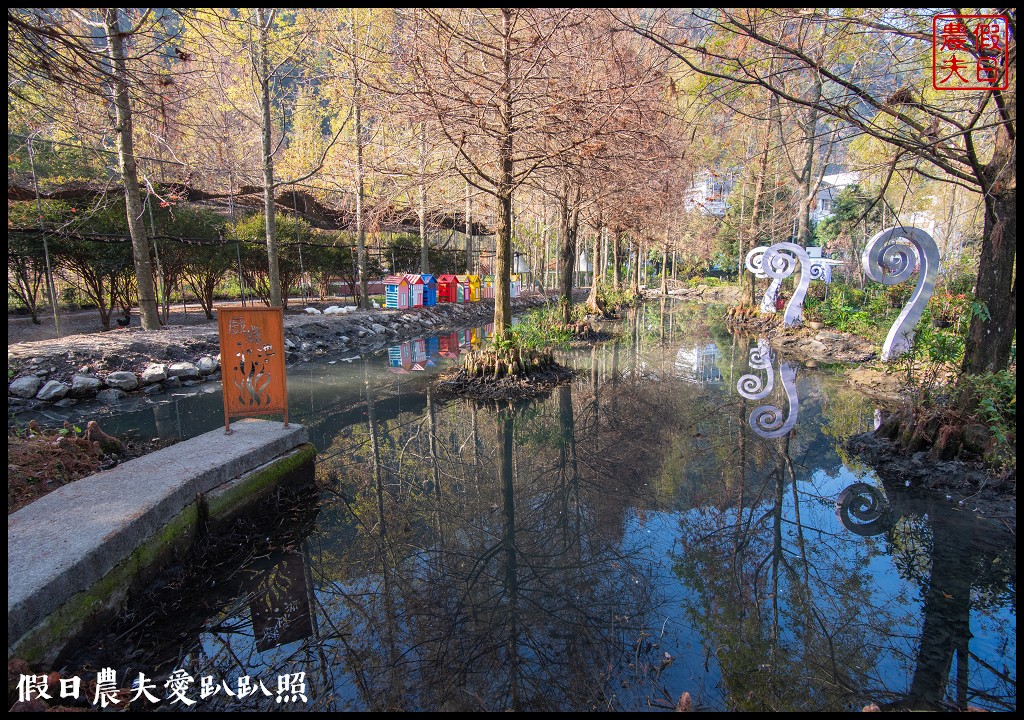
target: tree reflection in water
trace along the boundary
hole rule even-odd
[[[798,482],[797,472],[804,460],[794,463],[794,447],[806,459],[809,433],[797,428],[780,437],[769,431],[748,435],[746,405],[741,403],[737,413],[738,461],[733,472],[723,471],[723,497],[717,506],[688,511],[681,522],[681,544],[676,556],[676,573],[693,592],[683,602],[707,653],[721,671],[718,691],[725,708],[739,710],[855,710],[873,702],[886,709],[965,709],[972,703],[995,709],[1015,709],[1015,649],[1003,647],[982,657],[969,651],[972,607],[983,615],[1015,605],[1015,543],[996,523],[980,521],[946,503],[922,500],[901,487],[881,489],[860,481],[838,495],[834,525],[821,513],[822,497],[808,477]],[[902,590],[888,597],[878,580],[878,559],[891,556],[896,574],[921,590],[920,604]],[[759,369],[764,347],[753,353],[752,369]],[[1009,666],[999,668],[993,658],[1008,654]],[[750,450],[772,456],[749,462]],[[787,391],[794,415],[797,398]]]
[[[1006,607],[1014,608],[1014,543],[975,526],[968,513],[918,504],[913,496],[850,470],[835,449],[872,414],[811,372],[773,363],[774,389],[753,401],[736,395],[737,380],[752,369],[743,342],[726,335],[698,309],[667,302],[631,310],[621,339],[570,356],[578,377],[547,396],[515,407],[437,400],[421,374],[396,375],[365,360],[341,395],[319,401],[306,422],[318,444],[322,503],[299,508],[301,530],[256,543],[247,561],[192,583],[166,618],[143,628],[144,609],[110,635],[125,668],[166,673],[175,667],[233,682],[241,675],[260,676],[273,691],[277,673],[305,671],[310,710],[574,710],[672,707],[685,690],[698,708],[756,710],[845,710],[873,702],[885,707],[1015,707],[1015,637]],[[799,400],[799,423],[770,438],[756,435],[749,421],[756,408],[771,402],[795,419]],[[200,707],[226,709],[279,708],[261,693],[245,701],[215,695]],[[865,495],[871,489],[885,496],[889,512]]]
[[[374,709],[515,710],[618,708],[654,682],[661,655],[641,635],[658,601],[635,549],[622,548],[623,515],[636,492],[613,492],[601,482],[609,468],[594,456],[582,462],[577,450],[582,442],[590,449],[598,424],[597,384],[590,383],[588,397],[574,407],[572,385],[560,386],[547,400],[520,407],[479,407],[460,401],[438,406],[430,393],[423,416],[375,419],[371,384],[367,384],[367,427],[344,439],[352,448],[333,447],[330,457],[354,457],[364,442],[377,449],[366,462],[346,466],[335,491],[341,502],[326,504],[323,516],[361,529],[344,544],[336,543],[340,528],[323,523],[311,543],[320,546],[318,601],[346,642],[333,648],[332,673],[353,676],[356,690],[342,703]]]
[[[1015,604],[1015,541],[1001,524],[972,522],[964,512],[936,499],[887,482],[884,489],[857,482],[844,490],[837,501],[837,513],[846,528],[859,536],[884,536],[902,577],[919,585],[923,596],[922,621],[910,681],[904,693],[894,690],[879,694],[878,703],[883,709],[905,710],[968,709],[974,702],[1008,710],[1015,709],[1015,678],[1013,669],[996,667],[970,650],[972,609],[982,613],[1005,602]]]

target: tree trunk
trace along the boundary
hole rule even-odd
[[[259,32],[258,62],[259,72],[261,122],[262,158],[264,181],[264,201],[265,229],[268,258],[269,298],[271,307],[282,307],[282,291],[279,267],[278,244],[276,233],[274,191],[274,180],[271,113],[270,103],[269,33],[273,12],[258,7],[254,10]]]
[[[357,270],[359,285],[359,306],[366,310],[371,308],[368,292],[366,237],[364,217],[365,190],[361,95],[361,81],[359,64],[354,54],[351,59],[353,75],[353,128],[356,153],[355,181],[357,252]],[[356,48],[355,25],[355,10],[350,10],[350,28],[353,54]],[[396,272],[396,268],[391,268],[392,272]]]
[[[502,132],[499,150],[499,181],[497,190],[498,224],[496,237],[494,333],[496,339],[504,338],[511,321],[510,275],[511,271],[512,196],[513,180],[513,119],[511,73],[511,10],[502,8],[502,45],[503,79],[499,97]]]
[[[567,324],[571,322],[572,312],[572,293],[574,285],[574,277],[576,257],[579,213],[579,202],[581,194],[581,190],[578,186],[572,190],[567,185],[564,189],[564,193],[561,199],[560,215],[562,242],[559,251],[559,294],[562,311],[563,322]]]
[[[817,136],[818,113],[817,104],[822,94],[822,84],[820,75],[816,73],[812,94],[813,104],[808,110],[808,117],[803,129],[805,140],[805,153],[804,164],[799,178],[801,193],[798,205],[798,225],[795,242],[806,246],[810,240],[810,213],[814,198],[813,188],[817,186],[812,181],[814,154],[815,145],[819,140]]]
[[[425,124],[420,125],[420,151],[419,174],[419,206],[420,250],[420,272],[424,274],[429,273],[429,245],[426,227],[426,131]]]
[[[118,159],[126,200],[126,215],[132,244],[134,265],[138,288],[138,296],[141,324],[144,330],[158,330],[160,324],[154,289],[153,272],[148,241],[142,221],[142,209],[134,152],[132,114],[128,90],[128,77],[118,9],[108,7],[104,12],[105,29],[108,40],[109,53],[114,69],[112,80],[117,126],[116,140]]]
[[[594,238],[593,249],[593,259],[591,264],[592,274],[591,288],[586,303],[589,311],[594,314],[604,314],[604,309],[601,304],[599,296],[600,267],[600,263],[602,244],[602,239],[604,232],[603,226],[598,231]]]
[[[470,185],[467,179],[466,185],[465,198],[465,250],[466,272],[471,273],[473,268],[472,257],[473,253],[472,242],[471,204],[470,197]]]
[[[749,246],[751,250],[758,244],[759,222],[761,211],[761,206],[770,148],[771,126],[771,107],[775,98],[774,94],[769,94],[769,110],[766,116],[757,176],[756,177],[752,211],[749,228],[750,240]],[[751,307],[756,305],[756,277],[750,273],[748,277],[749,282],[744,283],[741,293],[741,306]]]
[[[668,233],[666,231],[666,245],[663,249],[662,260],[661,285],[661,296],[667,296],[667,271],[668,261],[667,238]]]
[[[636,249],[636,261],[630,269],[630,295],[640,295],[640,241],[638,240],[635,245]]]
[[[1016,306],[1016,205],[1015,182],[1015,149],[1010,145],[1009,154],[1000,157],[1000,144],[997,139],[996,155],[988,167],[1001,160],[1005,167],[1002,174],[992,186],[992,191],[985,196],[985,225],[975,294],[976,300],[987,308],[990,320],[976,314],[971,318],[963,366],[965,372],[971,374],[1002,371],[1007,368],[1015,330]]]
[[[620,274],[621,252],[621,230],[617,227],[614,232],[613,253],[613,289],[617,292],[620,288]]]
[[[1015,138],[1016,116],[1015,56],[1011,48],[1011,61],[1007,69],[1009,76],[1009,89],[1002,93],[1004,122],[996,128],[993,156],[982,172],[988,188],[983,194],[985,202],[984,231],[975,294],[976,300],[987,309],[989,320],[977,314],[972,316],[962,370],[971,374],[1000,371],[1007,368],[1015,331],[1016,307],[1016,152]]]

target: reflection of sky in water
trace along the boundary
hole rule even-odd
[[[494,410],[427,399],[428,378],[486,335],[473,329],[396,345],[363,362],[320,360],[289,369],[290,416],[307,426],[320,452],[319,473],[332,468],[341,479],[339,495],[326,495],[312,535],[296,549],[306,554],[315,600],[313,636],[264,651],[254,648],[250,603],[243,598],[194,612],[207,629],[180,642],[198,644],[184,659],[162,655],[160,661],[202,674],[215,667],[236,678],[232,657],[269,683],[280,672],[305,671],[315,708],[506,709],[514,684],[526,709],[659,708],[689,691],[701,709],[853,709],[903,698],[928,664],[918,657],[932,556],[974,567],[948,549],[963,541],[964,553],[1013,563],[1013,550],[975,548],[964,539],[986,531],[916,495],[886,492],[898,520],[889,532],[864,538],[844,528],[836,514],[836,497],[856,482],[881,487],[877,477],[841,456],[845,436],[871,428],[874,407],[834,378],[796,365],[789,397],[774,361],[775,389],[762,399],[743,401],[735,387],[749,367],[750,342],[733,339],[692,312],[669,320],[647,306],[618,343],[575,351],[567,360],[579,371],[571,386],[517,410],[512,453],[516,564],[505,551],[508,506],[499,481]],[[995,700],[969,696],[970,705],[1015,709],[1015,691],[1001,687],[982,663],[1016,674],[1014,574],[1009,584],[993,585],[1003,596],[970,611],[970,687],[991,690]],[[220,426],[220,395],[199,393],[150,406],[131,406],[103,425],[110,432],[137,425],[144,434],[189,436]],[[755,436],[747,420],[754,409],[770,402],[786,411],[789,399],[799,403],[799,421],[788,439]],[[779,529],[778,636],[772,641],[771,561],[762,564],[774,543]],[[385,471],[381,497],[373,491],[369,417],[372,411]],[[826,638],[838,647],[840,671],[831,679],[821,663]],[[383,496],[388,535],[382,551],[375,509]],[[442,495],[436,496],[429,458],[437,456]],[[735,533],[740,487],[743,493],[743,533]],[[447,699],[434,694],[451,683],[463,689]],[[515,653],[509,654],[508,632],[520,633]],[[574,682],[586,682],[590,695],[573,695]],[[932,533],[946,537],[945,546],[930,548]],[[425,443],[435,425],[436,443],[432,452]],[[758,575],[758,597],[751,598],[752,575]]]

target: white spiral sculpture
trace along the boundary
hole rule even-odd
[[[788,327],[800,324],[802,318],[803,302],[809,284],[815,274],[822,278],[821,265],[812,263],[805,249],[795,243],[783,242],[769,247],[765,252],[762,259],[762,270],[769,277],[780,282],[795,272],[798,262],[801,270],[800,278],[784,313],[783,324]]]
[[[928,233],[918,228],[897,226],[882,230],[868,242],[862,256],[862,266],[865,273],[871,279],[886,285],[897,284],[907,279],[913,272],[920,258],[920,272],[913,294],[890,329],[882,348],[882,361],[890,361],[908,352],[912,345],[916,327],[932,294],[939,269],[940,257],[936,243]]]
[[[752,400],[759,400],[770,394],[774,387],[774,372],[771,361],[771,351],[768,338],[762,338],[757,340],[757,346],[750,351],[749,365],[752,370],[767,370],[766,380],[762,380],[760,376],[752,373],[741,376],[737,383],[737,391],[742,397]]]
[[[745,264],[748,270],[758,278],[763,279],[767,277],[763,269],[763,257],[768,248],[764,246],[760,246],[752,249],[747,255],[745,260]],[[759,308],[762,313],[773,314],[776,312],[774,304],[781,283],[781,279],[773,279],[763,296]]]
[[[786,308],[783,320],[785,326],[798,325],[802,320],[803,302],[809,285],[812,280],[821,280],[826,283],[831,283],[831,266],[822,260],[809,257],[805,248],[793,243],[783,242],[767,247],[756,247],[747,254],[745,261],[746,268],[758,278],[771,278],[772,280],[761,301],[760,308],[762,313],[775,314],[775,303],[782,281],[794,273],[799,263],[801,273],[795,291]]]
[[[762,405],[753,410],[748,421],[751,428],[758,435],[765,438],[775,438],[782,437],[792,430],[797,421],[799,401],[796,388],[796,365],[785,361],[780,368],[780,377],[789,405],[789,415],[785,416],[778,407],[771,405]]]

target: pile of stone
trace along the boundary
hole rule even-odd
[[[15,411],[39,408],[44,403],[66,408],[82,400],[96,399],[108,405],[117,404],[130,393],[140,392],[149,396],[171,388],[194,386],[206,381],[220,380],[220,358],[206,355],[195,362],[150,363],[140,374],[123,370],[111,372],[101,376],[91,366],[83,366],[71,377],[70,382],[48,378],[57,369],[40,367],[40,362],[30,360],[26,369],[9,384],[9,408]]]

